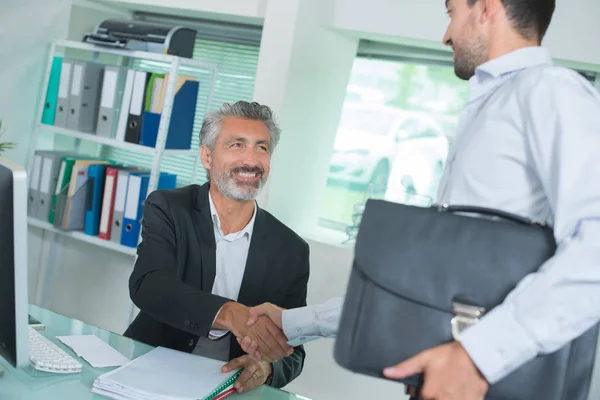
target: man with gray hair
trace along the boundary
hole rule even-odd
[[[210,181],[201,186],[193,185],[169,191],[154,191],[145,200],[142,227],[142,241],[138,248],[138,257],[130,281],[130,296],[141,311],[124,335],[151,345],[167,347],[229,362],[222,371],[245,368],[236,383],[236,390],[243,392],[265,383],[282,388],[301,373],[305,356],[302,346],[292,348],[279,328],[265,315],[254,326],[248,327],[249,307],[268,302],[287,308],[305,307],[309,269],[309,249],[307,243],[273,216],[258,207],[255,200],[269,177],[271,155],[278,143],[281,131],[268,106],[240,101],[207,114],[200,133],[202,163]],[[261,361],[245,355],[235,337],[253,337],[264,349]]]

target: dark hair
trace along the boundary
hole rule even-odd
[[[555,8],[555,0],[501,0],[507,12],[509,20],[513,23],[516,30],[524,37],[528,39],[536,38],[541,42],[550,24]],[[478,0],[468,0],[468,5],[473,6]]]

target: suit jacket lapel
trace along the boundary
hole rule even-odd
[[[249,306],[259,305],[262,294],[263,286],[267,278],[267,272],[269,260],[268,254],[272,254],[274,247],[273,237],[269,235],[266,218],[264,212],[258,207],[254,227],[252,235],[244,274],[237,302]]]
[[[214,282],[216,273],[216,247],[212,217],[210,211],[209,199],[208,195],[209,191],[208,183],[200,187],[197,193],[194,225],[199,239],[199,244],[201,252],[202,266],[202,275],[201,290],[211,293]]]

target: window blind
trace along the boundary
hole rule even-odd
[[[212,102],[209,109],[215,109],[225,102],[235,102],[239,100],[252,101],[259,51],[258,44],[245,44],[198,38],[195,44],[193,58],[218,65],[218,72],[214,88]],[[188,156],[162,156],[160,170],[171,173],[177,174],[179,187],[194,183],[203,184],[206,180],[206,174],[199,159],[197,163],[196,179],[192,181],[195,158]],[[207,71],[194,72],[190,71],[180,71],[181,74],[193,76],[197,78],[200,83],[194,125],[194,133],[192,139],[192,150],[196,150],[199,155],[199,133],[207,108],[210,92],[211,74]],[[119,149],[109,149],[106,157],[125,164],[151,168],[152,156]],[[138,70],[165,73],[169,72],[167,67],[147,61],[137,61],[133,68]]]

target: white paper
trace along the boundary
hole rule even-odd
[[[102,375],[94,382],[92,392],[99,393],[114,399],[150,399],[154,400],[173,399],[203,399],[233,375],[236,371],[225,374],[221,372],[221,367],[226,363],[207,358],[166,348],[158,347],[124,366],[115,370]]]
[[[72,336],[57,336],[56,338],[73,350],[77,355],[87,361],[91,366],[95,368],[116,367],[124,365],[131,361],[95,335],[74,335]]]

